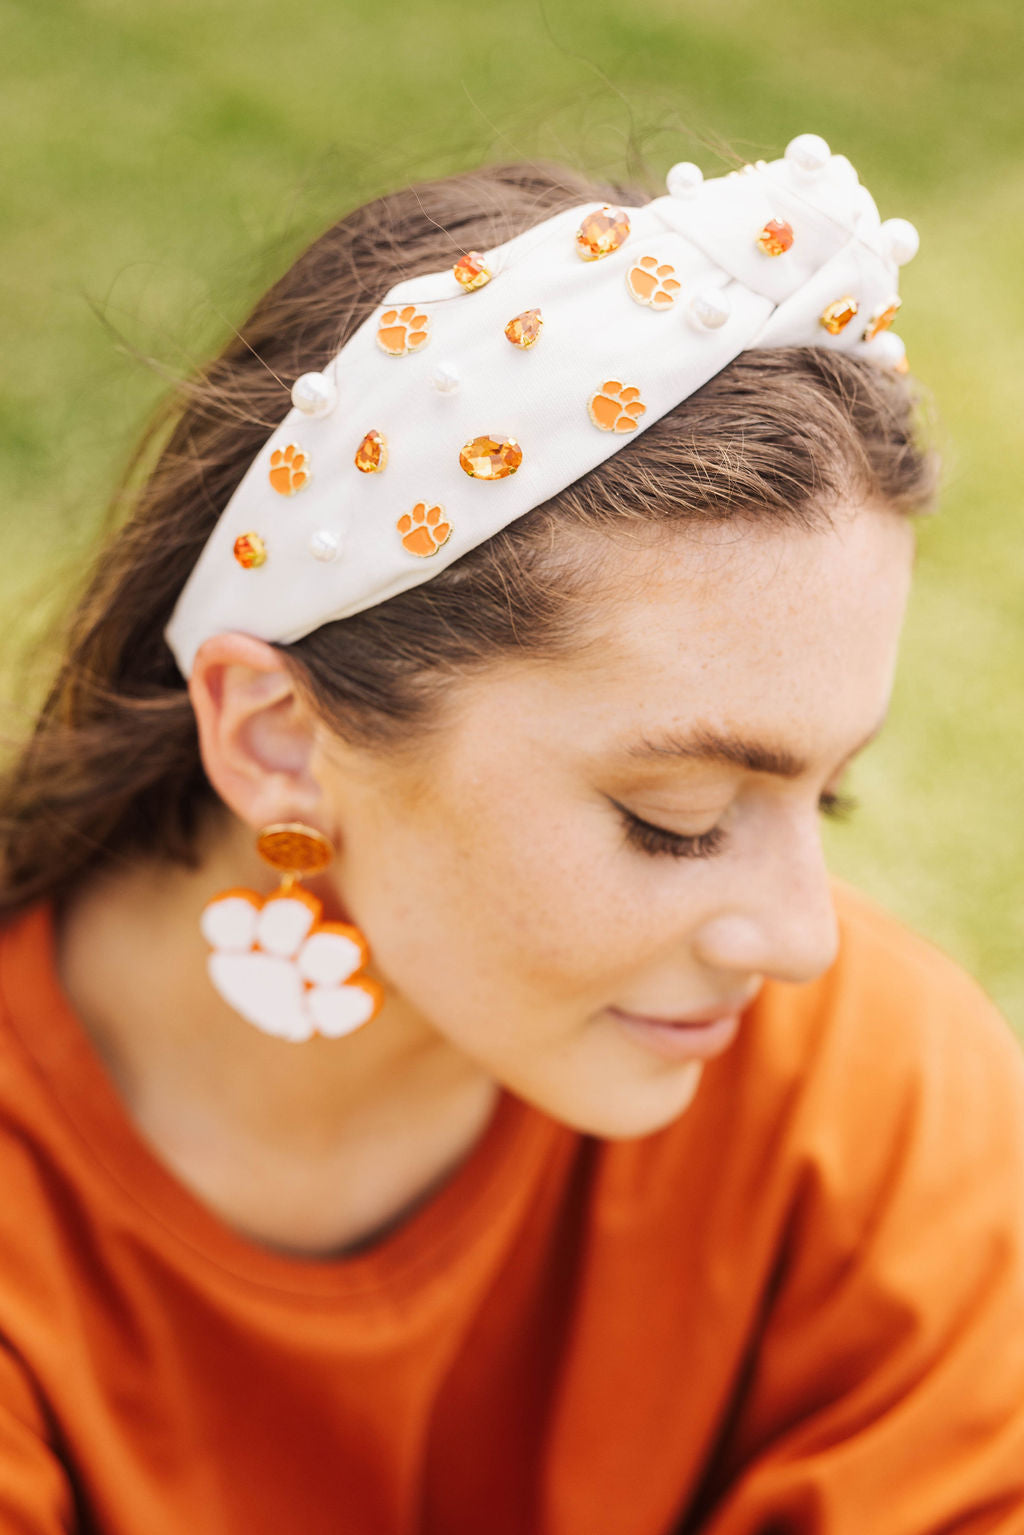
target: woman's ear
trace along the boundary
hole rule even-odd
[[[197,724],[201,757],[209,782],[226,805],[242,820],[255,827],[285,820],[306,819],[316,824],[325,816],[322,789],[310,770],[319,734],[316,719],[300,695],[278,650],[263,641],[235,631],[211,636],[198,648],[188,686]]]

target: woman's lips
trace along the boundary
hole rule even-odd
[[[706,1059],[719,1055],[731,1045],[739,1030],[740,1015],[738,1010],[726,1014],[708,1015],[697,1019],[663,1020],[632,1014],[612,1006],[608,1011],[631,1037],[667,1059]]]

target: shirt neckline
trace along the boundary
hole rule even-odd
[[[331,1297],[373,1311],[433,1286],[451,1289],[452,1267],[472,1260],[472,1253],[525,1204],[557,1141],[574,1136],[571,1131],[501,1085],[494,1110],[480,1137],[446,1182],[392,1231],[370,1247],[345,1257],[317,1258],[280,1254],[235,1230],[185,1185],[160,1157],[131,1118],[102,1059],[59,982],[56,965],[54,907],[48,899],[23,910],[0,934],[0,1012],[63,1113],[111,1182],[145,1214],[197,1255],[249,1284],[306,1297]]]

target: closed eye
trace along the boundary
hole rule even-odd
[[[716,827],[696,836],[686,836],[652,824],[637,816],[616,801],[612,801],[622,818],[627,844],[651,855],[665,854],[682,858],[709,858],[721,851],[728,839],[728,834],[723,827]],[[826,791],[819,797],[819,811],[830,818],[842,820],[848,818],[860,806],[860,801],[849,795]]]

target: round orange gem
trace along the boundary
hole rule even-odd
[[[366,433],[355,454],[354,461],[356,467],[363,473],[379,472],[385,468],[387,461],[387,446],[385,437],[378,430],[371,430]]]
[[[234,543],[233,550],[235,558],[242,567],[248,569],[255,568],[265,563],[267,557],[266,546],[261,536],[253,531],[239,536]]]
[[[878,335],[891,327],[900,308],[902,301],[898,296],[894,296],[887,306],[873,315],[863,333],[863,341],[871,341]]]
[[[512,344],[524,349],[532,346],[538,340],[544,322],[540,308],[533,308],[520,313],[508,322],[504,329],[504,334]]]
[[[830,334],[835,335],[839,334],[858,312],[859,306],[856,300],[851,296],[845,296],[827,306],[820,317],[820,323]]]
[[[469,476],[489,480],[495,480],[507,477],[515,472],[521,464],[523,456],[522,450],[513,438],[495,435],[477,437],[465,445],[460,452],[459,461],[461,466]]]
[[[577,231],[575,239],[577,252],[583,260],[599,259],[612,253],[623,244],[629,233],[630,223],[627,214],[622,210],[605,204],[601,209],[586,215]]]
[[[484,262],[482,255],[474,250],[466,253],[454,264],[453,271],[457,280],[465,290],[472,291],[481,287],[491,280],[491,274]]]
[[[778,256],[788,251],[794,243],[794,232],[791,225],[785,220],[772,219],[765,224],[758,235],[756,241],[758,249],[768,256]]]

